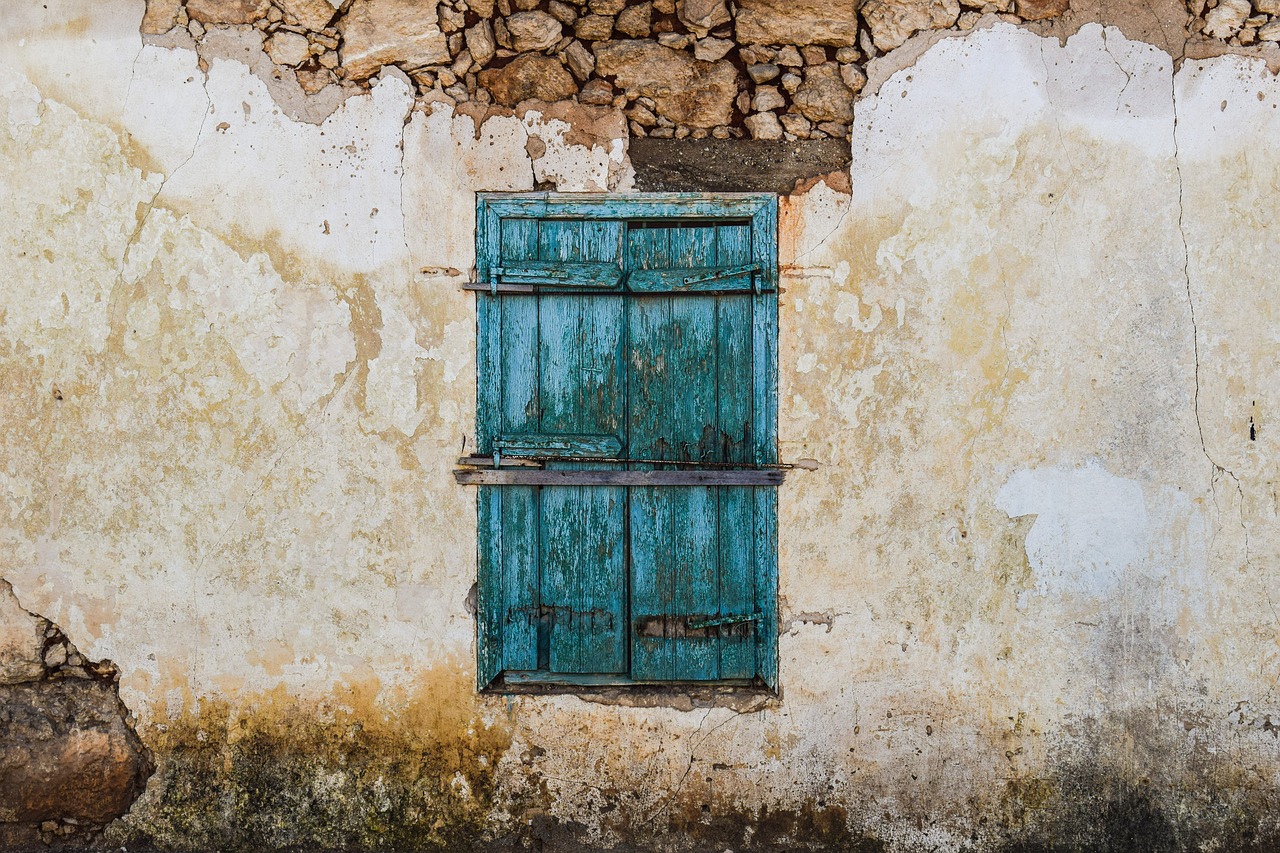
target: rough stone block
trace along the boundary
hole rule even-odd
[[[577,85],[571,75],[556,58],[537,53],[520,55],[500,69],[487,69],[479,74],[479,83],[491,92],[495,101],[506,106],[515,106],[521,101],[533,99],[550,102],[571,98],[577,91]]]
[[[738,42],[745,44],[767,44],[853,46],[857,43],[858,27],[856,5],[852,0],[739,0],[735,25]]]
[[[435,6],[409,0],[369,0],[365,3],[356,5],[340,20],[339,29],[344,39],[341,51],[342,62],[349,78],[362,79],[370,77],[384,65],[392,64],[412,68],[435,64],[445,64],[451,61],[446,38],[438,26]]]
[[[90,679],[65,678],[0,687],[0,821],[24,823],[69,819],[100,827],[126,812],[143,789],[153,767],[148,753],[124,717],[125,711],[111,685]]]
[[[877,48],[886,51],[899,47],[915,32],[927,30],[947,28],[955,24],[960,12],[958,0],[868,0],[862,8],[862,13]]]
[[[616,76],[617,84],[633,96],[647,96],[655,101],[657,113],[667,117],[677,124],[708,129],[729,123],[738,87],[738,72],[726,59],[715,63],[699,61],[688,55],[647,40],[607,42],[596,46],[597,73],[606,77]]]
[[[206,24],[250,24],[266,16],[271,6],[269,0],[188,0],[186,10],[190,19]]]

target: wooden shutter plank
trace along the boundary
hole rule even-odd
[[[716,298],[707,296],[672,297],[670,301],[667,356],[670,405],[664,431],[671,458],[694,462],[709,460],[719,439],[715,426],[716,392]],[[683,619],[713,611],[719,572],[714,488],[678,487],[661,492],[658,499],[666,502],[672,525],[667,546],[673,555],[663,594],[666,614]],[[680,680],[711,680],[717,677],[717,640],[710,636],[671,637],[673,677]],[[699,261],[712,260],[704,254],[714,250],[714,241],[693,239],[700,233],[704,235],[711,229],[671,229],[671,253],[675,260]]]
[[[670,502],[663,498],[664,490],[640,488],[631,490],[630,500],[631,602],[631,617],[633,625],[631,648],[631,676],[637,680],[668,680],[675,677],[675,648],[668,638],[647,636],[639,627],[645,620],[657,616],[670,618],[671,602],[667,592],[674,583],[674,557],[670,545],[673,524]]]
[[[502,570],[505,604],[503,634],[503,668],[518,669],[536,669],[539,591],[538,548],[539,506],[537,490],[531,487],[501,489],[500,507]]]
[[[500,361],[501,421],[497,428],[500,433],[536,432],[539,428],[538,368],[539,364],[538,329],[538,306],[535,297],[513,296],[497,300],[501,302],[501,341],[502,357]]]
[[[607,262],[615,265],[621,270],[623,260],[622,251],[622,238],[624,223],[619,220],[589,220],[582,223],[581,249],[583,261],[596,263]]]
[[[671,598],[670,613],[688,619],[714,611],[719,572],[716,500],[717,488],[697,487],[664,490],[673,506],[674,534],[672,543],[675,564],[671,579],[674,583],[667,593]],[[682,680],[713,680],[719,677],[718,636],[688,636],[671,641],[675,646],[675,678]]]
[[[717,593],[717,613],[723,616],[738,616],[757,612],[759,608],[755,593],[755,561],[754,498],[753,489],[748,487],[722,487],[717,489],[718,497],[717,515],[719,560],[719,572]],[[760,626],[753,622],[735,626],[727,626],[719,632],[718,650],[719,659],[718,678],[753,678],[756,673],[756,640]]]
[[[544,295],[538,297],[539,308],[538,325],[538,402],[540,417],[536,432],[545,433],[566,433],[579,432],[582,419],[578,407],[580,396],[579,380],[581,372],[582,297],[570,295]]]
[[[690,269],[703,269],[716,266],[716,230],[714,225],[703,225],[691,226],[678,224],[670,229],[670,239],[672,262],[672,267]]]
[[[668,440],[674,445],[677,460],[691,462],[714,462],[717,447],[720,443],[720,432],[717,426],[717,298],[710,296],[672,297],[671,357],[673,364],[672,376],[674,401],[671,433]]]
[[[503,435],[494,442],[502,451],[504,456],[529,456],[553,458],[592,458],[617,457],[621,450],[621,442],[617,435],[547,434],[527,434]]]
[[[549,638],[549,670],[558,673],[623,673],[626,668],[626,591],[624,523],[625,490],[620,488],[549,487],[542,490],[541,575],[543,605],[551,622]]]
[[[720,299],[718,303],[717,420],[723,433],[721,458],[727,462],[745,463],[751,458],[750,437],[753,405],[752,384],[752,299],[748,296]],[[755,594],[755,569],[756,541],[754,525],[755,503],[753,489],[744,487],[721,487],[719,491],[718,522],[719,562],[718,613],[735,615],[756,612],[760,607]],[[719,632],[720,678],[753,678],[756,674],[757,637],[761,626],[752,623]],[[751,250],[748,244],[744,246],[742,228],[719,234],[721,258],[739,260]]]
[[[669,341],[668,337],[670,305],[670,297],[661,297],[656,299],[629,301],[627,305],[629,354],[626,360],[629,413],[627,428],[629,454],[635,458],[644,459],[667,458],[668,449],[662,439],[663,424],[669,419],[670,387],[667,372]]]
[[[504,653],[505,590],[503,582],[500,513],[502,489],[480,489],[477,498],[478,573],[477,584],[477,682],[479,690],[487,687],[504,668]]]
[[[771,688],[778,689],[778,634],[779,628],[777,602],[778,568],[777,509],[777,488],[757,488],[752,490],[755,504],[753,518],[755,528],[753,565],[755,573],[755,595],[757,608],[765,617],[755,624],[756,640],[756,674]]]

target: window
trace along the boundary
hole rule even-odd
[[[482,194],[477,205],[477,260],[478,368],[477,448],[456,478],[479,487],[478,671],[481,688],[534,684],[602,685],[703,682],[776,687],[776,506],[780,478],[776,437],[776,202],[772,196],[669,194],[614,196]]]

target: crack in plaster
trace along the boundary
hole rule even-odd
[[[804,260],[826,244],[828,240],[841,231],[852,209],[852,193],[850,193],[847,201],[842,205],[843,210],[836,222],[824,235],[807,250],[796,257],[790,262],[789,266],[801,266]]]
[[[1193,410],[1201,452],[1212,467],[1210,487],[1220,522],[1222,511],[1217,500],[1217,484],[1220,475],[1224,475],[1232,481],[1240,501],[1239,512],[1239,522],[1244,540],[1244,562],[1246,567],[1252,567],[1250,530],[1245,522],[1245,495],[1242,484],[1236,473],[1218,462],[1210,452],[1205,438],[1200,403],[1201,379],[1201,366],[1199,344],[1199,331],[1190,268],[1190,248],[1185,226],[1185,187],[1180,158],[1178,136],[1179,120],[1176,72],[1170,74],[1170,84],[1173,124],[1172,129],[1173,161],[1178,187],[1178,231],[1183,250],[1183,263],[1182,270],[1192,331],[1193,357]],[[1272,603],[1267,590],[1267,601]]]
[[[1125,93],[1133,81],[1133,75],[1119,60],[1112,51],[1110,47],[1108,34],[1110,27],[1104,27],[1102,31],[1102,43],[1103,49],[1111,59],[1117,68],[1126,77],[1126,83],[1119,91],[1116,96],[1115,108],[1117,113],[1121,112],[1122,100]],[[1041,49],[1043,54],[1043,45]]]
[[[707,709],[694,732],[690,737],[690,744],[687,764],[679,780],[668,792],[666,800],[647,818],[638,825],[642,828],[650,826],[670,808],[682,791],[697,760],[696,754],[698,749],[707,742],[715,732],[730,722],[735,720],[746,713],[729,707],[730,715],[707,731],[696,743],[692,741],[701,733],[704,726],[713,709]]]
[[[189,154],[166,175],[160,171],[160,184],[150,201],[146,203],[144,212],[126,243],[121,256],[119,274],[116,282],[121,286],[125,284],[124,275],[131,253],[168,183],[174,176],[194,159],[204,137],[205,128],[209,117],[213,110],[212,98],[209,93],[208,86],[209,81],[207,64],[202,62],[197,66],[201,76],[201,88],[205,97],[205,108]],[[137,64],[146,45],[141,45],[132,62],[130,78],[126,91],[131,91],[137,71]]]

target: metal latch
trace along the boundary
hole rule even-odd
[[[750,275],[753,292],[755,288],[755,276],[761,269],[759,264],[722,268],[706,274],[688,276],[683,279],[684,285],[691,285],[709,283],[746,274]]]
[[[760,611],[752,614],[720,617],[693,622],[688,622],[688,628],[692,630],[696,630],[757,621],[764,617]]]

